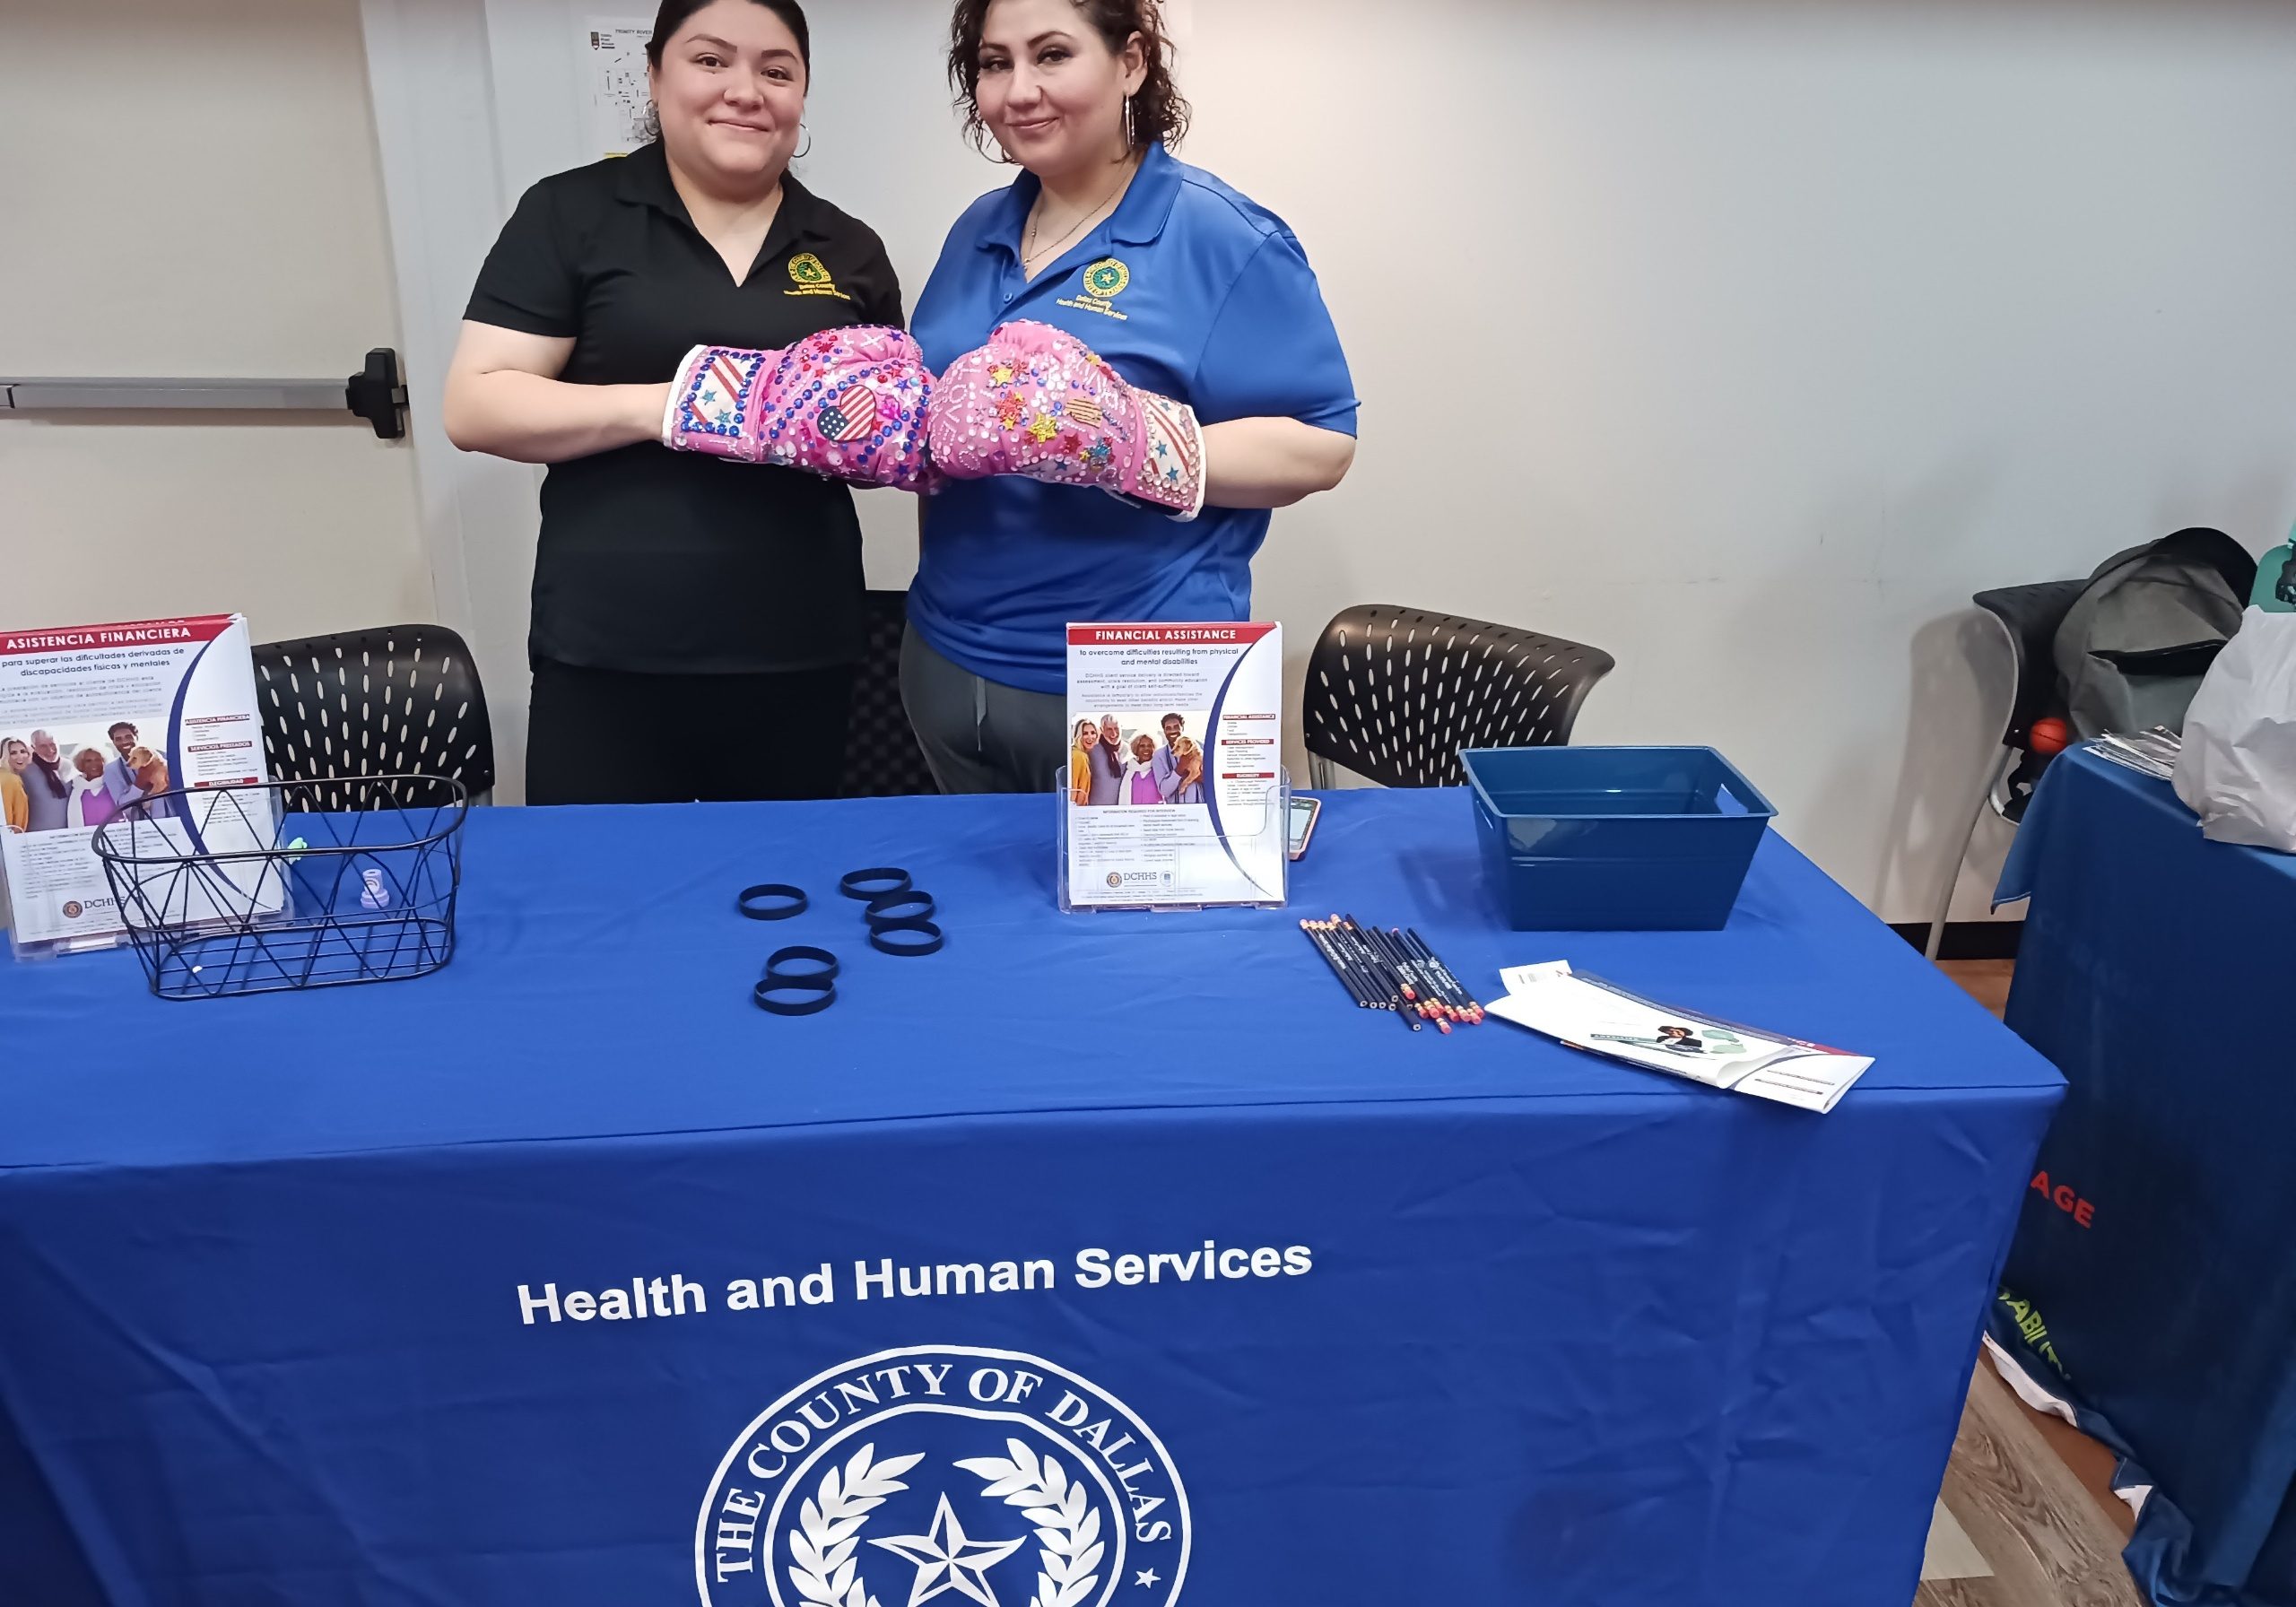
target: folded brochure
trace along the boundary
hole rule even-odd
[[[1779,1037],[1638,997],[1595,976],[1575,973],[1566,960],[1504,969],[1505,996],[1487,1005],[1487,1012],[1578,1049],[1724,1089],[1819,1112],[1830,1111],[1873,1061],[1816,1044]]]

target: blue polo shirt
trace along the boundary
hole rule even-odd
[[[983,344],[998,324],[1029,318],[1075,334],[1133,385],[1187,402],[1204,424],[1279,415],[1352,435],[1358,409],[1346,362],[1316,278],[1298,241],[1282,221],[1208,173],[1177,161],[1161,144],[1151,147],[1117,211],[1030,282],[1021,270],[1022,228],[1040,187],[1031,174],[977,201],[956,222],[911,317],[911,331],[935,372]],[[1009,476],[952,483],[928,501],[909,613],[911,625],[944,657],[993,682],[1053,694],[1065,688],[1065,627],[1072,621],[1248,619],[1250,611],[1250,562],[1269,529],[1269,511],[1209,508],[1187,524],[1094,491]]]

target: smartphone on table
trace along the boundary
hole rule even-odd
[[[1307,849],[1319,815],[1322,801],[1318,797],[1295,795],[1291,799],[1288,826],[1288,854],[1291,860],[1297,861],[1302,857]]]

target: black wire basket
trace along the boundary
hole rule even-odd
[[[168,793],[131,804],[94,833],[93,848],[155,995],[167,999],[210,998],[406,978],[435,972],[451,959],[467,789],[457,779],[411,774],[222,786]]]

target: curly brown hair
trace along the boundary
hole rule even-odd
[[[1159,142],[1175,147],[1186,137],[1192,110],[1178,91],[1170,65],[1175,49],[1163,23],[1161,0],[1070,0],[1113,54],[1121,51],[1135,34],[1141,40],[1144,66],[1143,82],[1131,100],[1134,149]],[[977,96],[981,41],[987,15],[995,0],[957,0],[952,21],[947,70],[968,135],[987,154],[991,138],[980,114]]]

